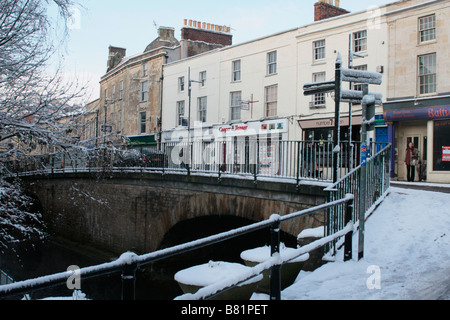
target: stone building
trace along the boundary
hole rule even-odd
[[[99,141],[111,141],[117,145],[123,144],[124,139],[130,145],[155,145],[159,140],[161,129],[162,92],[164,79],[162,71],[165,64],[232,44],[232,36],[229,32],[229,28],[186,19],[184,27],[181,31],[181,41],[176,40],[174,29],[169,27],[159,27],[158,32],[158,37],[146,47],[143,53],[127,56],[125,48],[110,46],[107,64],[107,72],[100,78],[100,95],[96,112],[97,117],[97,130],[95,134]],[[93,135],[93,131],[88,131]]]
[[[415,167],[415,181],[425,179],[429,182],[450,182],[450,71],[449,40],[450,22],[448,18],[450,14],[450,1],[430,1],[408,0],[392,4],[393,9],[390,13],[386,14],[389,31],[389,62],[387,70],[388,83],[387,94],[387,100],[384,104],[384,117],[389,126],[389,140],[394,147],[392,156],[391,177],[400,180],[406,180],[407,176],[404,162],[407,143],[412,142],[419,152],[421,164]]]

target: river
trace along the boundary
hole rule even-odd
[[[24,245],[20,245],[16,248],[7,252],[0,252],[0,268],[15,281],[19,281],[66,271],[69,266],[75,265],[81,268],[115,260],[117,256],[73,243],[59,238],[49,238],[44,242]],[[150,278],[146,272],[137,272],[136,295],[138,299],[155,300],[169,300],[183,293],[176,282],[172,279],[156,280]],[[86,298],[94,300],[117,300],[121,298],[121,276],[119,272],[109,275],[81,280],[81,291],[86,294]],[[51,288],[38,290],[30,293],[31,299],[41,299],[51,297],[68,297],[72,296],[73,291],[68,289],[65,284]],[[7,298],[10,299],[22,299],[21,295]]]

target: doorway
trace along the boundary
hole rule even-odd
[[[427,125],[426,121],[415,121],[417,122],[402,123],[399,127],[399,155],[398,162],[399,168],[398,170],[399,180],[407,181],[407,175],[406,166],[404,162],[406,153],[406,149],[411,141],[416,149],[417,147],[419,154],[419,159],[421,164],[416,166],[415,170],[415,181],[426,180],[426,173],[427,169],[426,165],[427,153]]]

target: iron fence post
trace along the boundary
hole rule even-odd
[[[281,300],[281,265],[275,265],[271,268],[270,275],[270,300]],[[271,256],[273,256],[280,253],[280,217],[274,214],[275,220],[270,229],[271,239]]]
[[[352,246],[353,230],[352,230],[345,235],[344,256],[344,261],[348,261],[352,259]],[[352,221],[353,209],[353,201],[354,203],[353,197],[346,203],[345,224],[346,225],[347,225]]]
[[[137,263],[133,262],[125,265],[122,271],[122,276],[121,274],[122,282],[122,297],[121,295],[122,300],[135,300],[135,293],[136,279]]]
[[[296,182],[297,188],[299,188],[300,182],[300,167],[301,149],[301,141],[297,141],[297,156],[296,171],[297,169],[296,176]]]

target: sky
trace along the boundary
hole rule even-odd
[[[229,0],[225,1],[209,0],[173,0],[159,1],[137,0],[78,0],[81,6],[73,8],[73,18],[69,26],[69,36],[62,51],[64,55],[63,69],[67,78],[76,78],[83,83],[89,83],[88,100],[92,101],[99,96],[99,79],[105,73],[109,45],[127,48],[127,55],[133,55],[143,52],[146,46],[157,38],[157,28],[161,26],[174,27],[176,38],[180,40],[181,29],[185,19],[189,19],[231,27],[234,45],[305,25],[314,21],[314,0]],[[395,2],[395,0],[341,0],[339,6],[351,12],[357,12],[366,10],[372,6],[381,6],[385,4]]]

